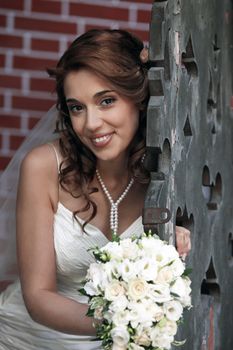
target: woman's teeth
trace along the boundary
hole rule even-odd
[[[110,141],[112,137],[113,133],[110,134],[98,137],[92,139],[92,141],[95,146],[99,146],[101,147],[107,145]]]
[[[106,135],[108,136],[104,136],[97,138],[96,138],[92,140],[96,143],[98,143],[108,140],[110,137],[110,135]]]

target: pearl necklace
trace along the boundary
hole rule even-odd
[[[100,175],[98,170],[96,168],[96,175],[98,180],[100,184],[102,189],[110,203],[111,207],[110,214],[110,227],[113,233],[113,235],[117,235],[118,225],[118,206],[121,202],[126,196],[132,186],[134,182],[134,179],[132,178],[127,186],[124,191],[117,200],[118,201],[114,202],[111,196],[102,179]]]

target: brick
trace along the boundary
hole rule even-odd
[[[13,96],[12,101],[13,108],[25,110],[25,109],[29,110],[40,111],[46,111],[54,104],[54,100],[52,99],[33,98],[29,97],[21,96]]]
[[[85,29],[87,31],[93,29],[109,29],[109,26],[106,25],[106,26],[103,25],[99,26],[92,24],[94,25],[90,24],[86,24]]]
[[[30,90],[35,91],[42,91],[53,92],[55,89],[55,81],[52,79],[35,78],[31,78],[30,83]]]
[[[0,27],[6,27],[6,22],[7,24],[6,17],[5,15],[0,15]]]
[[[138,14],[137,19],[138,22],[150,23],[151,19],[151,11],[142,10],[138,10]]]
[[[149,40],[149,29],[148,31],[138,30],[124,27],[120,28],[126,30],[135,35],[140,39],[143,41],[148,42]]]
[[[59,50],[59,41],[55,40],[39,39],[35,39],[35,38],[31,40],[31,48],[32,50],[43,51],[47,51],[58,52]]]
[[[0,66],[2,69],[5,65],[5,55],[4,54],[0,54]]]
[[[28,128],[31,129],[37,124],[40,119],[41,118],[31,117],[30,117],[28,121]]]
[[[19,116],[3,115],[1,113],[0,120],[0,128],[14,128],[19,129],[20,127],[21,118]]]
[[[24,56],[14,56],[13,59],[13,67],[19,69],[39,70],[44,72],[47,68],[54,67],[56,66],[57,62],[57,61],[49,59],[43,58],[39,58]]]
[[[8,88],[12,88],[19,89],[21,88],[21,78],[18,76],[12,76],[8,75],[0,74],[0,87]]]
[[[6,168],[9,163],[11,159],[12,158],[8,157],[0,156],[0,171],[2,171]]]
[[[102,6],[76,3],[72,2],[74,3],[70,3],[70,9],[69,14],[73,16],[77,15],[78,16],[100,18],[118,20],[122,20],[127,21],[129,17],[129,10],[126,8],[121,8],[110,6],[112,7],[106,7]]]
[[[37,0],[33,0],[32,3],[32,12],[40,12],[47,13],[60,14],[61,12],[61,2],[59,1]]]
[[[10,135],[10,149],[13,150],[17,150],[20,146],[24,140],[25,138],[24,136],[12,135]]]
[[[8,35],[0,34],[0,39],[1,47],[21,48],[22,48],[22,37],[13,35]]]
[[[3,107],[4,102],[4,98],[2,94],[0,94],[0,107]]]
[[[23,29],[31,31],[50,32],[66,34],[75,34],[76,32],[76,23],[67,22],[63,21],[58,21],[38,19],[33,19],[19,16],[15,18],[15,28],[18,29]]]
[[[121,0],[121,2],[126,3],[126,2],[129,3],[138,3],[143,4],[147,3],[145,4],[150,4],[152,5],[153,0]]]
[[[23,10],[24,6],[24,0],[1,0],[0,3],[0,8],[3,9],[8,9]]]

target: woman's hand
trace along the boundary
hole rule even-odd
[[[190,234],[191,232],[187,229],[181,226],[176,226],[175,230],[176,236],[176,247],[178,252],[182,259],[183,260],[185,260],[186,257],[189,252],[190,252],[191,248],[191,243]]]

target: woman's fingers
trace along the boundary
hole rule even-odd
[[[176,244],[177,250],[182,259],[184,260],[191,249],[191,241],[190,237],[191,233],[188,229],[185,228],[180,226],[176,226]]]

